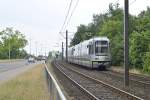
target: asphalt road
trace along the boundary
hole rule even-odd
[[[20,60],[22,61],[10,62],[6,62],[2,63],[1,61],[0,66],[0,83],[2,83],[13,78],[18,75],[34,67],[38,64],[42,63],[43,62],[39,62],[31,63],[30,64],[26,61],[28,60]]]

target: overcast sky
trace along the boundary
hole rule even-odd
[[[51,50],[60,50],[61,48],[61,41],[64,41],[59,33],[60,30],[64,21],[67,10],[68,10],[69,4],[71,0],[0,0],[0,30],[5,28],[6,27],[12,27],[22,32],[26,37],[29,41],[31,38],[31,46],[32,52],[31,50],[32,55],[34,53],[35,55],[36,48],[37,46],[37,50],[38,54],[44,53],[45,51],[47,52]],[[114,3],[117,1],[119,1],[120,5],[120,7],[123,7],[123,0],[79,0],[78,6],[77,7],[67,27],[68,31],[73,32],[75,32],[77,27],[81,24],[88,24],[92,19],[92,15],[95,14],[103,13],[107,11],[109,3]],[[131,5],[130,9],[130,13],[136,15],[141,11],[146,9],[147,6],[150,6],[150,0],[129,0]],[[71,11],[74,7],[77,0],[73,0]],[[30,46],[29,45],[25,48],[29,53],[30,49]],[[71,34],[70,32],[69,36],[73,36],[72,32]]]

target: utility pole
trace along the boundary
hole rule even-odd
[[[42,47],[43,49],[43,44],[40,44],[41,48],[40,47],[41,51],[40,49],[40,55],[43,55],[43,51]]]
[[[128,86],[129,86],[129,30],[128,32],[129,24],[129,1],[128,0],[124,0],[124,70],[125,68],[124,75],[124,83],[125,87]]]
[[[68,30],[66,30],[66,62],[68,62]]]
[[[9,39],[9,61],[10,59],[10,37]]]
[[[30,38],[30,57],[31,55],[31,36]]]
[[[63,61],[64,50],[63,45],[63,41],[62,43],[62,59]]]
[[[36,58],[37,56],[37,41],[35,42],[36,50]]]
[[[47,47],[45,45],[45,58],[47,55]]]
[[[45,48],[45,57],[46,55],[46,46]]]

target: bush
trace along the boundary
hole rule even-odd
[[[143,63],[144,61],[143,66],[143,71],[149,73],[150,73],[150,52],[146,52],[148,53],[145,53],[145,55],[143,59]]]

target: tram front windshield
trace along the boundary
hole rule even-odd
[[[96,41],[95,44],[95,55],[99,56],[100,55],[107,55],[108,51],[108,41]]]

